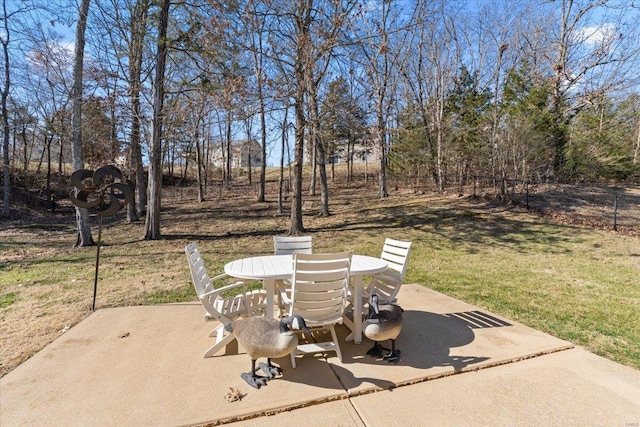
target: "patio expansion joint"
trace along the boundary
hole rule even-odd
[[[235,416],[192,425],[192,427],[212,427],[217,426],[264,417],[274,416],[282,413],[335,401],[348,400],[350,396],[346,393],[338,396],[333,396],[322,399],[318,399],[301,403],[287,405],[262,411]]]
[[[527,355],[504,360],[479,366],[464,368],[458,371],[454,371],[428,376],[414,380],[402,382],[390,387],[376,387],[359,391],[349,391],[342,382],[336,372],[332,369],[332,371],[344,389],[345,393],[337,396],[331,396],[326,398],[307,401],[302,403],[286,405],[279,407],[266,410],[216,420],[200,424],[195,424],[195,426],[202,427],[211,427],[224,425],[230,423],[278,415],[278,414],[335,401],[346,400],[355,408],[351,399],[356,397],[395,389],[425,382],[432,381],[453,376],[487,369],[510,364],[568,350],[575,349],[573,343],[552,349],[540,351]],[[356,413],[360,416],[356,408]]]
[[[348,391],[340,379],[338,375],[334,370],[328,360],[328,355],[323,352],[322,357],[329,366],[332,372],[342,387],[345,393],[337,396],[330,396],[325,398],[312,400],[296,404],[283,405],[283,406],[266,410],[220,419],[201,424],[196,424],[197,427],[211,427],[216,426],[263,417],[273,416],[282,413],[313,406],[340,400],[348,400],[349,396]]]
[[[548,350],[541,351],[527,355],[499,361],[478,366],[465,368],[458,371],[453,371],[432,375],[409,381],[401,382],[389,387],[377,387],[369,389],[357,391],[352,391],[346,390],[348,394],[349,399],[378,392],[392,390],[398,388],[449,377],[462,374],[469,373],[514,363],[564,351],[570,350],[576,348],[572,343],[564,346]]]

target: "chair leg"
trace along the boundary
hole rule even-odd
[[[211,337],[216,337],[216,343],[221,341],[224,337],[225,335],[224,324],[220,323],[213,329],[212,329],[208,336]]]
[[[228,334],[221,339],[216,339],[216,344],[207,350],[204,355],[205,358],[212,357],[214,356],[222,350],[225,349],[228,344],[235,340],[235,336],[232,334]],[[218,338],[221,336],[219,333]]]
[[[339,343],[335,329],[335,325],[331,325],[330,328],[331,333],[333,341],[334,345],[335,344],[337,356],[340,362],[342,362],[342,354],[340,348]]]
[[[355,328],[353,321],[353,319],[347,315],[347,313],[345,313],[345,314],[343,317],[343,324],[348,327],[347,328],[353,332]]]

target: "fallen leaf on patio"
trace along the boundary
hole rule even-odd
[[[229,403],[240,400],[245,396],[240,391],[240,390],[230,387],[228,392],[226,393],[225,397],[227,401]]]

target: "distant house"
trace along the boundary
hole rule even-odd
[[[244,140],[235,140],[231,142],[231,162],[232,168],[258,167],[262,167],[262,147],[254,138],[250,141]],[[212,162],[214,167],[223,167],[225,155],[219,147],[213,156]]]
[[[377,163],[379,160],[378,151],[379,153],[379,145],[372,140],[366,141],[357,141],[348,149],[346,139],[337,148],[334,154],[333,162],[336,164],[342,164],[347,163],[348,156],[350,158],[353,164],[358,164],[369,163],[367,164]]]
[[[327,151],[327,164],[346,164],[348,157],[352,159],[353,164],[377,164],[380,158],[379,153],[379,145],[376,138],[368,132],[366,139],[358,138],[349,148],[346,139],[338,141],[332,152]],[[310,150],[305,149],[304,154],[304,164],[311,164],[310,154]]]

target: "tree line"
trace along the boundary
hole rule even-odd
[[[351,168],[359,146],[377,153],[377,197],[387,197],[387,174],[420,184],[433,184],[440,191],[471,183],[476,176],[491,176],[500,192],[506,181],[555,182],[640,179],[640,5],[627,0],[521,0],[490,2],[451,0],[240,0],[49,0],[2,1],[2,42],[3,214],[8,215],[11,188],[34,164],[46,164],[47,186],[55,169],[58,176],[80,169],[120,163],[137,196],[127,210],[127,221],[145,220],[145,239],[160,239],[160,210],[163,173],[186,175],[190,167],[197,179],[199,200],[204,200],[206,187],[215,178],[230,186],[234,178],[232,163],[234,140],[257,141],[261,151],[257,201],[264,202],[267,163],[280,165],[279,208],[282,212],[285,166],[293,171],[290,234],[303,233],[302,198],[320,189],[322,215],[331,214],[327,167],[341,154]],[[78,209],[78,246],[93,244],[87,214]],[[306,160],[312,171],[307,187],[303,186],[303,164]]]

